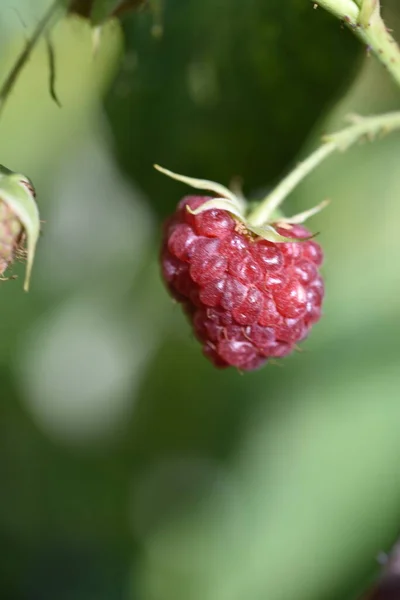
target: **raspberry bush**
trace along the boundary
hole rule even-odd
[[[148,199],[154,216],[171,215],[164,225],[160,255],[163,280],[199,342],[197,356],[187,355],[179,337],[165,327],[169,313],[157,302],[164,291],[150,264],[138,272],[130,258],[146,254],[144,235],[135,247],[119,245],[137,232],[119,201],[119,179],[104,147],[89,158],[93,145],[84,146],[59,171],[54,142],[58,134],[46,103],[29,115],[48,65],[29,80],[28,99],[3,135],[4,160],[15,160],[15,143],[30,151],[20,160],[49,191],[58,186],[59,205],[44,216],[48,223],[43,253],[51,253],[35,296],[14,302],[17,286],[3,285],[2,376],[4,492],[1,515],[11,547],[13,572],[21,574],[32,550],[35,571],[4,593],[9,598],[28,588],[39,597],[55,595],[52,587],[80,596],[90,589],[121,590],[132,580],[132,596],[146,600],[276,598],[356,598],[355,593],[337,589],[345,581],[358,586],[362,565],[372,564],[393,525],[400,496],[396,475],[398,406],[396,278],[392,263],[397,244],[381,244],[384,236],[396,241],[396,214],[390,177],[398,146],[386,150],[367,175],[364,161],[341,165],[332,206],[328,232],[303,224],[316,210],[286,219],[279,207],[296,185],[328,156],[360,140],[400,128],[400,113],[352,120],[345,130],[327,137],[319,148],[300,163],[256,206],[213,182],[190,181],[199,189],[176,204],[183,194],[151,169],[153,160],[224,181],[242,174],[248,190],[270,187],[295,159],[307,135],[347,77],[356,57],[344,40],[354,41],[336,20],[300,0],[163,1],[165,36],[155,41],[150,32],[153,19],[145,9],[158,3],[132,0],[59,0],[51,21],[39,25],[48,32],[61,5],[79,31],[93,25],[96,44],[108,44],[98,33],[111,16],[127,18],[126,56],[116,86],[114,139],[123,166]],[[28,280],[39,227],[33,188],[25,176],[0,172],[0,275],[6,278],[17,260],[28,250]],[[319,0],[362,38],[396,78],[400,64],[395,46],[380,22],[378,0]],[[298,350],[307,336],[323,333],[316,327],[324,308],[323,251],[325,232],[331,237],[330,263],[337,276],[327,277],[327,294],[337,298],[336,318],[325,309],[326,329],[319,351],[297,356],[298,368],[268,369],[254,378],[250,372]],[[72,133],[97,114],[92,84],[85,93],[81,71],[72,69],[67,81],[54,78]],[[50,72],[85,58],[75,33],[66,53],[55,31]],[[328,174],[306,191],[299,199],[328,193]],[[70,565],[66,582],[47,577],[50,558],[53,573],[65,572],[65,545]],[[0,110],[23,63],[20,59],[0,97]],[[78,510],[58,510],[60,497],[80,499]],[[44,506],[56,534],[43,542]],[[113,557],[109,533],[126,554]],[[74,80],[78,105],[88,104],[84,112],[72,110]],[[217,369],[204,370],[199,348]],[[74,563],[80,572],[83,560],[87,577],[74,577]],[[129,507],[129,517],[118,523],[121,508]],[[373,598],[389,592],[384,581]],[[87,461],[86,437],[95,449]],[[27,59],[36,41],[22,47]],[[93,144],[104,138],[96,128]],[[75,412],[74,429],[66,420]],[[234,369],[250,373],[240,378]],[[65,442],[75,447],[64,453]],[[142,5],[144,18],[135,14]]]

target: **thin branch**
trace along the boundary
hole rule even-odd
[[[60,0],[55,0],[39,22],[31,37],[26,44],[26,46],[18,57],[9,74],[0,89],[0,114],[4,109],[4,107],[18,79],[21,72],[25,66],[37,44],[45,32],[47,27],[60,7]]]
[[[307,175],[328,157],[336,151],[344,151],[362,138],[373,139],[380,133],[386,134],[400,128],[400,112],[393,112],[382,115],[369,117],[352,116],[353,124],[338,132],[325,136],[323,144],[306,159],[295,167],[256,208],[247,218],[252,225],[259,226],[267,222],[283,201]]]
[[[49,89],[51,97],[56,104],[61,108],[61,103],[58,97],[56,90],[56,63],[54,46],[51,38],[49,34],[46,34],[46,44],[48,56],[49,70]]]

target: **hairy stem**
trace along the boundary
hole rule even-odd
[[[24,49],[17,58],[12,68],[0,89],[0,113],[2,112],[7,101],[19,77],[21,72],[27,63],[31,55],[37,44],[45,33],[48,26],[51,22],[53,18],[62,5],[59,0],[54,0],[54,1],[37,25],[31,37],[27,42]]]
[[[319,6],[327,10],[343,21],[365,44],[370,51],[374,53],[381,63],[385,66],[396,82],[400,87],[400,48],[394,39],[390,34],[383,21],[381,16],[379,0],[312,0],[315,6]]]
[[[295,167],[256,208],[248,217],[248,221],[255,226],[259,226],[269,221],[271,217],[283,201],[300,182],[330,155],[337,151],[344,151],[362,138],[373,139],[379,134],[386,134],[400,128],[400,113],[398,111],[377,116],[363,117],[355,115],[351,117],[352,125],[337,132],[324,137],[324,143],[306,159]]]

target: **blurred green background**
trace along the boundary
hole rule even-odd
[[[244,176],[246,192],[255,197],[272,184],[327,131],[340,127],[347,112],[374,113],[398,107],[399,95],[387,75],[340,24],[305,0],[200,1],[164,0],[163,37],[154,35],[154,17],[146,11],[127,17],[123,32],[116,22],[107,23],[97,55],[93,56],[89,24],[75,17],[59,23],[53,33],[57,65],[56,87],[63,108],[54,104],[48,90],[48,67],[44,43],[34,53],[0,119],[0,162],[33,178],[44,223],[30,294],[22,293],[22,278],[1,284],[0,393],[0,599],[22,600],[356,600],[378,570],[377,555],[390,547],[400,530],[400,295],[399,178],[400,134],[358,147],[323,164],[287,201],[287,211],[304,210],[329,197],[332,205],[311,223],[325,249],[325,316],[297,355],[255,373],[217,372],[203,357],[178,307],[170,302],[158,274],[157,257],[161,219],[188,190],[152,171],[153,161],[190,175],[228,182],[231,176]],[[9,0],[0,6],[0,73],[3,78],[48,4],[47,0]],[[397,0],[383,2],[389,26],[400,31]]]

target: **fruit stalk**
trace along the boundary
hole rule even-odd
[[[386,27],[381,16],[379,0],[312,0],[315,7],[319,6],[330,12],[343,21],[378,59],[387,69],[399,87],[400,85],[400,48]]]
[[[337,132],[323,137],[324,143],[307,158],[296,166],[253,211],[248,217],[248,221],[254,226],[258,226],[268,221],[284,200],[299,183],[322,162],[336,151],[344,151],[356,142],[364,138],[372,140],[379,134],[387,134],[400,128],[400,111],[398,111],[376,116],[364,117],[356,115],[351,115],[352,125]]]

